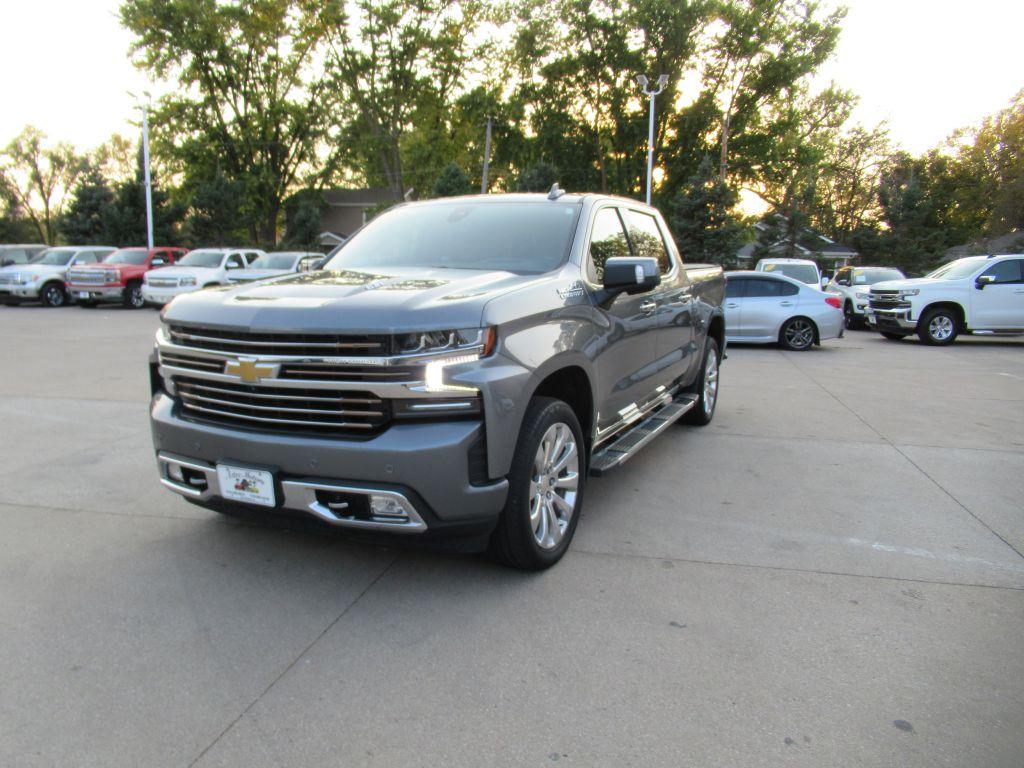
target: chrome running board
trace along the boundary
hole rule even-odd
[[[601,476],[620,466],[633,456],[664,430],[677,421],[697,404],[699,397],[695,394],[683,394],[633,426],[608,445],[600,448],[591,458],[589,474],[595,476]]]

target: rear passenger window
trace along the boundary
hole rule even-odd
[[[609,258],[631,256],[628,240],[617,212],[615,208],[603,208],[598,211],[595,217],[591,238],[587,268],[588,278],[592,283],[602,283],[605,260]]]
[[[665,243],[654,217],[650,215],[629,210],[623,211],[631,242],[636,256],[657,258],[659,270],[663,275],[671,271],[672,265]]]
[[[726,298],[738,298],[742,296],[744,292],[744,286],[747,280],[734,278],[730,279],[727,278],[726,289]]]
[[[796,295],[799,290],[797,286],[782,280],[776,280],[760,278],[753,278],[746,281],[747,285],[745,295],[746,298],[762,297],[778,297],[783,296]]]

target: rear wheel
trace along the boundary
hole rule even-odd
[[[508,566],[529,571],[546,569],[559,561],[567,549],[574,533],[582,506],[586,469],[585,443],[575,412],[564,401],[539,396],[530,402],[520,433],[508,478],[509,488],[507,500],[491,539],[490,550],[495,558]]]
[[[684,415],[682,420],[688,424],[702,426],[709,424],[713,418],[717,400],[720,369],[720,357],[718,345],[715,339],[709,337],[706,341],[703,363],[694,390],[699,396],[696,404]]]
[[[783,348],[794,351],[805,351],[813,345],[815,337],[815,328],[813,322],[803,317],[796,317],[788,320],[783,324],[779,336],[779,343]]]
[[[955,313],[949,309],[939,307],[925,312],[919,321],[917,333],[920,340],[928,345],[947,345],[952,343],[958,335],[959,329],[959,320]]]
[[[40,294],[40,302],[45,307],[59,307],[67,304],[67,294],[63,287],[56,283],[49,283],[42,288]]]

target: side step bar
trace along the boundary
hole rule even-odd
[[[601,448],[592,456],[589,474],[595,476],[602,476],[626,462],[654,438],[683,416],[698,403],[698,394],[685,394],[677,397],[671,402],[638,423],[611,443]]]

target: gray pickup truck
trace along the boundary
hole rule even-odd
[[[214,288],[178,297],[164,309],[151,364],[151,423],[161,483],[194,503],[231,515],[263,508],[274,520],[297,515],[350,531],[434,540],[462,549],[488,549],[501,561],[521,569],[544,569],[562,558],[580,517],[588,475],[603,475],[623,463],[676,420],[703,426],[713,418],[725,345],[723,271],[713,266],[685,266],[658,211],[632,200],[594,194],[568,195],[554,187],[549,195],[492,195],[403,204],[380,215],[353,236],[320,270],[242,286]]]

